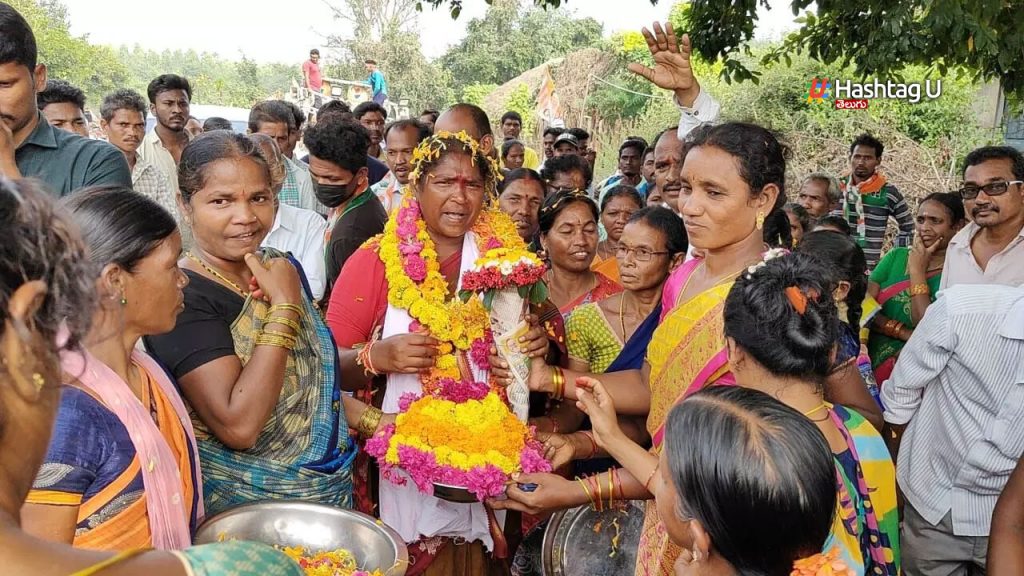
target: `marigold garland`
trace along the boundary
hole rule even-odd
[[[542,446],[534,439],[533,431],[515,417],[503,399],[503,391],[490,388],[486,383],[467,381],[459,366],[460,355],[479,369],[488,368],[492,337],[488,312],[477,294],[448,298],[448,284],[441,271],[437,250],[426,228],[418,202],[407,187],[394,217],[389,219],[377,244],[378,254],[384,264],[390,305],[407,311],[413,320],[409,331],[424,329],[441,342],[434,368],[420,375],[423,394],[402,396],[397,420],[366,442],[366,452],[378,459],[384,477],[396,484],[404,484],[407,478],[396,471],[402,468],[422,492],[432,493],[434,483],[466,487],[481,500],[503,493],[510,474],[520,470],[527,472],[550,471],[550,465],[543,457]],[[483,211],[471,229],[481,254],[493,258],[515,256],[525,262],[519,276],[532,278],[539,262],[528,250],[511,219],[493,204]],[[412,180],[416,182],[425,169],[440,158],[450,139],[459,140],[474,157],[484,158],[475,141],[464,134],[440,133],[424,142],[414,151]]]
[[[477,349],[473,357],[479,367],[481,356],[479,350],[490,349],[490,320],[480,298],[474,295],[463,300],[457,297],[448,298],[448,284],[441,271],[436,250],[423,222],[419,204],[407,189],[395,217],[388,220],[378,245],[378,253],[384,265],[388,286],[388,300],[391,305],[407,311],[417,324],[409,328],[425,327],[433,337],[442,342],[433,370],[422,380],[428,393],[433,391],[433,383],[442,378],[460,378],[457,354]],[[483,212],[472,229],[480,250],[484,254],[497,250],[506,250],[517,253],[526,252],[526,246],[517,232],[514,224],[507,215],[492,207]]]

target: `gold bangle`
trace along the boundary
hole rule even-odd
[[[369,406],[363,412],[359,421],[356,426],[357,432],[365,438],[370,438],[376,431],[382,418],[383,412],[375,407]]]
[[[304,310],[299,306],[294,304],[288,303],[282,303],[278,304],[272,305],[269,309],[267,313],[268,316],[273,314],[279,311],[290,311],[295,313],[301,318],[304,312]]]
[[[608,507],[609,509],[613,508],[614,502],[614,479],[613,468],[608,475],[608,482],[609,498]]]
[[[552,366],[552,381],[554,386],[554,390],[552,397],[556,400],[562,400],[564,397],[565,379],[564,374],[561,368],[557,366]]]
[[[594,500],[592,495],[586,484],[585,479],[578,477],[576,479],[580,484],[583,488],[584,491],[590,502],[593,509],[596,509],[596,505],[594,504]]]
[[[293,333],[286,332],[270,329],[265,329],[261,330],[262,334],[268,335],[295,340],[297,336]]]
[[[257,346],[271,346],[283,348],[290,351],[294,349],[295,343],[286,339],[261,335],[256,337],[254,345]]]
[[[930,295],[930,289],[927,283],[918,283],[911,286],[910,291],[911,296]]]
[[[297,333],[300,331],[300,326],[299,322],[283,316],[270,316],[264,321],[264,326],[276,323],[290,328]]]

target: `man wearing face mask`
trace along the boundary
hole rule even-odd
[[[327,284],[323,302],[329,302],[331,289],[345,262],[366,240],[383,231],[387,215],[383,207],[369,187],[366,149],[369,144],[369,136],[365,128],[350,118],[332,116],[322,120],[304,133],[303,141],[309,152],[309,170],[317,200],[329,209],[326,244],[326,262]]]

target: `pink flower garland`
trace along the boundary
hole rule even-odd
[[[420,491],[432,495],[434,483],[464,487],[480,501],[504,494],[508,477],[498,468],[492,465],[479,466],[466,471],[460,470],[450,466],[438,464],[434,455],[403,444],[397,447],[399,462],[397,467],[388,463],[385,458],[395,429],[394,425],[388,425],[375,436],[367,440],[365,448],[367,453],[377,459],[384,478],[396,485],[403,486],[407,483],[407,478],[397,468],[403,469]],[[552,468],[549,462],[543,457],[541,444],[533,439],[533,431],[531,427],[531,437],[519,458],[524,473],[550,472]]]

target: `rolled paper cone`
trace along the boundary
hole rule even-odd
[[[528,383],[530,364],[529,356],[520,352],[518,337],[528,329],[523,320],[526,302],[519,294],[516,288],[498,290],[492,301],[492,308],[490,314],[491,327],[500,356],[508,362],[513,376],[513,381],[506,391],[513,411],[521,421],[526,422],[528,418],[529,404],[529,392]]]

